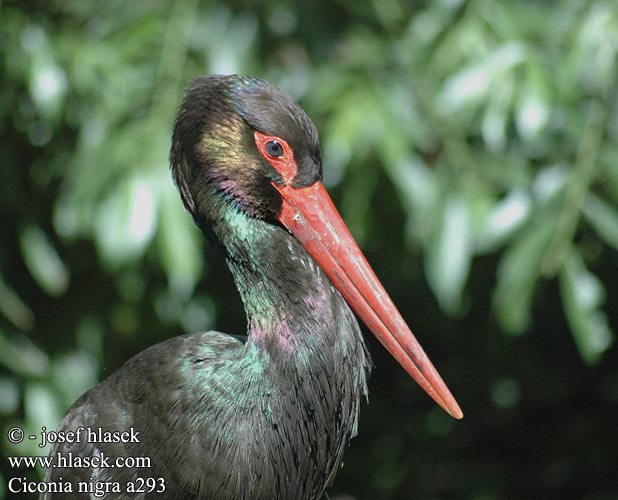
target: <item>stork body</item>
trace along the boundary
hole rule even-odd
[[[441,406],[459,419],[461,411],[370,270],[320,184],[321,163],[317,133],[309,118],[287,94],[263,80],[241,76],[197,78],[187,92],[176,122],[171,158],[173,174],[188,212],[219,250],[232,274],[247,315],[247,336],[242,338],[214,331],[171,338],[138,354],[105,381],[86,392],[70,409],[58,430],[73,431],[81,427],[119,433],[131,428],[139,434],[139,443],[58,443],[50,453],[83,457],[146,457],[150,468],[123,467],[49,468],[47,481],[70,481],[75,493],[50,494],[42,498],[83,500],[91,496],[77,491],[78,482],[118,483],[119,492],[109,491],[106,499],[208,500],[321,500],[341,465],[344,451],[356,431],[360,400],[366,389],[369,361],[351,305],[393,355]],[[135,494],[135,483],[143,485],[141,493]],[[141,484],[140,478],[154,480]]]
[[[149,469],[50,469],[52,482],[60,477],[73,483],[86,480],[92,472],[96,481],[120,481],[123,491],[127,482],[140,477],[164,478],[165,492],[141,496],[114,496],[110,498],[145,498],[172,500],[208,499],[217,500],[320,499],[340,466],[345,448],[356,429],[359,399],[366,390],[365,379],[368,362],[356,320],[338,292],[306,253],[298,251],[294,254],[280,253],[279,265],[289,262],[288,272],[294,272],[294,289],[284,290],[269,278],[237,268],[233,273],[240,288],[259,281],[262,294],[243,294],[246,310],[254,313],[249,316],[250,334],[245,344],[233,336],[214,331],[171,338],[140,353],[104,382],[89,391],[77,401],[64,420],[61,429],[67,431],[83,427],[122,431],[132,427],[140,434],[140,443],[56,446],[51,455],[59,451],[83,457],[102,453],[106,456],[149,457],[153,466]],[[276,228],[269,238],[263,241],[265,251],[281,244],[284,248],[298,250],[299,244],[282,229]],[[258,313],[287,310],[277,320],[277,329],[263,329],[273,318]],[[313,293],[298,296],[301,289],[309,288]],[[87,494],[61,498],[87,499]]]

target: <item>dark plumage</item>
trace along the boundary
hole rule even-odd
[[[46,481],[70,481],[76,491],[78,481],[116,481],[123,492],[138,478],[164,478],[165,490],[142,493],[112,493],[106,499],[211,500],[321,500],[341,465],[344,451],[356,432],[360,397],[367,392],[366,381],[370,363],[356,320],[341,293],[409,373],[450,413],[460,417],[459,408],[370,270],[320,184],[322,170],[317,130],[302,109],[284,92],[261,79],[239,76],[217,76],[195,79],[187,91],[176,120],[171,153],[172,174],[188,211],[221,252],[241,295],[247,317],[247,339],[212,331],[173,338],[141,352],[105,381],[86,392],[69,411],[60,426],[60,431],[74,431],[81,426],[119,432],[131,428],[140,433],[140,443],[57,444],[50,453],[86,457],[149,457],[151,468],[49,468]],[[43,495],[45,499],[87,499],[89,493]]]

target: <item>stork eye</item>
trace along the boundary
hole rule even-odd
[[[266,147],[265,148],[267,153],[272,157],[279,157],[283,156],[283,148],[281,144],[277,141],[275,140],[271,140],[266,143]]]

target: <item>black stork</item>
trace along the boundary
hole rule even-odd
[[[74,492],[95,486],[111,491],[100,498],[179,500],[321,500],[337,473],[350,440],[356,433],[360,398],[367,393],[366,378],[371,364],[353,311],[422,388],[455,419],[463,416],[460,408],[365,260],[321,183],[322,169],[318,134],[312,121],[287,93],[260,78],[242,76],[199,77],[190,83],[176,119],[171,152],[171,169],[185,206],[199,227],[221,252],[240,293],[247,318],[247,337],[240,337],[213,331],[176,337],[152,346],[129,360],[121,369],[77,399],[58,429],[66,433],[81,428],[118,436],[132,428],[137,434],[124,443],[88,442],[56,443],[50,455],[96,458],[149,457],[150,468],[108,467],[96,460],[87,468],[56,467],[48,470],[47,481],[70,483],[74,493],[50,494],[43,498],[90,499],[91,494]],[[92,440],[106,440],[101,433]]]

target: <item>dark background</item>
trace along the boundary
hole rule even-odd
[[[375,367],[370,383],[370,404],[362,407],[359,435],[352,443],[330,495],[340,500],[449,499],[617,499],[618,491],[618,353],[614,342],[618,307],[618,102],[617,97],[618,7],[615,1],[482,1],[265,2],[141,1],[0,2],[0,412],[3,456],[42,454],[32,443],[10,445],[5,432],[16,424],[31,432],[55,428],[70,405],[82,392],[149,345],[184,332],[211,329],[242,333],[245,327],[240,302],[226,271],[185,214],[170,179],[167,162],[173,116],[187,81],[200,74],[240,72],[257,75],[277,83],[298,99],[320,129],[328,189],[372,265],[461,404],[467,417],[458,423],[441,412],[369,335]],[[5,458],[0,465],[0,498],[6,498],[6,480],[16,476],[37,479],[40,472],[10,469]]]

